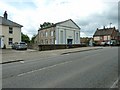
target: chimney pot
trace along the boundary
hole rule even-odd
[[[105,29],[105,26],[102,28]]]

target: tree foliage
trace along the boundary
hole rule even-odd
[[[29,39],[28,35],[26,35],[22,33],[21,32],[21,36],[22,42],[30,43],[30,37]]]
[[[31,39],[31,43],[34,43],[34,41],[36,37],[36,35],[33,35]]]
[[[40,27],[41,29],[49,27],[55,24],[49,22],[45,22],[42,24],[40,24]]]

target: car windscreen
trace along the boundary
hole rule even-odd
[[[23,42],[19,43],[22,44],[26,44]]]

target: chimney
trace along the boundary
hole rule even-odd
[[[4,17],[6,20],[8,15],[6,10],[4,13]]]
[[[113,29],[115,30],[116,29],[114,25]]]
[[[103,29],[105,29],[105,26],[103,26]]]

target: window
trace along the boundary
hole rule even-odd
[[[46,38],[45,40],[45,44],[48,44],[48,40]]]
[[[104,38],[101,36],[100,39],[101,40]]]
[[[51,31],[50,34],[50,36],[53,36],[53,31]]]
[[[50,39],[50,44],[52,44],[52,39]]]
[[[76,33],[76,41],[78,41],[78,33]]]
[[[40,32],[40,37],[43,37],[43,32]]]
[[[60,34],[60,39],[62,45],[63,43],[63,31],[61,31]]]
[[[41,44],[43,44],[43,40],[41,40]]]
[[[54,39],[50,39],[50,44],[54,44]]]
[[[46,30],[45,34],[46,38],[48,36],[48,32]]]
[[[13,38],[9,38],[8,44],[11,45],[12,45],[13,42]]]
[[[13,28],[11,27],[9,27],[9,34],[13,34]]]

